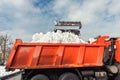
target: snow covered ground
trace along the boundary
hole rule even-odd
[[[5,66],[0,66],[0,77],[14,73],[18,71],[20,70],[11,71],[7,72],[6,73]]]

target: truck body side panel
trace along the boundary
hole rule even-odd
[[[120,62],[120,40],[119,39],[115,41],[116,48],[115,53],[115,60],[118,62]]]
[[[10,54],[10,56],[7,62],[6,66],[12,69],[28,69],[51,68],[63,68],[80,67],[87,67],[98,66],[102,66],[103,64],[102,59],[103,61],[104,51],[104,44],[69,44],[51,43],[19,43],[19,44],[17,43],[21,41],[16,41],[16,42]]]

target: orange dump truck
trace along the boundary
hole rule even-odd
[[[75,44],[55,43],[43,43],[23,42],[19,39],[17,40],[16,41],[12,49],[6,65],[6,69],[8,70],[12,70],[19,69],[24,70],[23,76],[23,80],[120,80],[120,63],[119,65],[120,59],[120,40],[116,38],[112,38],[108,39],[108,36],[103,36],[99,38],[94,42],[90,44],[91,43],[83,44],[84,43]]]

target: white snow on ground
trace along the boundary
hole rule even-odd
[[[70,32],[62,32],[58,30],[57,32],[47,32],[46,34],[40,33],[42,32],[38,33],[35,33],[32,37],[32,42],[41,42],[54,43],[86,43],[84,40],[80,39],[80,37],[79,36],[74,34]]]
[[[14,73],[18,71],[20,70],[11,71],[7,72],[6,73],[5,66],[0,66],[0,77]]]

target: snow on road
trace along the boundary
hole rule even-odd
[[[0,66],[0,77],[14,73],[18,71],[20,70],[11,71],[7,72],[6,73],[5,66]]]

